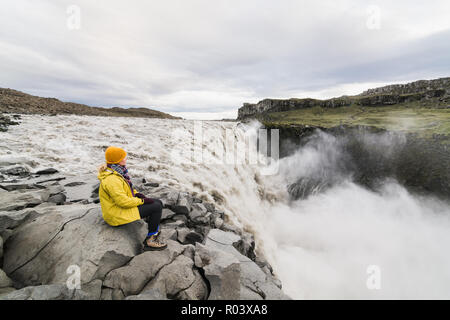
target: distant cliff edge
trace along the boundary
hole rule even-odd
[[[390,85],[365,91],[359,95],[351,96],[345,96],[323,100],[307,98],[303,99],[294,98],[288,99],[264,99],[255,104],[245,103],[238,111],[238,116],[237,120],[242,120],[250,118],[255,118],[268,113],[283,112],[315,107],[330,108],[357,106],[366,107],[389,106],[410,104],[415,106],[424,107],[437,107],[441,108],[450,107],[450,77],[431,80],[421,80],[405,84]]]

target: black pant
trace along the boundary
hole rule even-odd
[[[158,230],[159,225],[161,218],[163,205],[160,199],[154,199],[153,198],[154,202],[150,204],[145,204],[138,206],[138,208],[141,219],[143,219],[147,222],[148,226],[148,230],[149,234],[152,233],[156,233]]]

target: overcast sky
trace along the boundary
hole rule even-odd
[[[2,2],[0,14],[0,87],[13,88],[27,93],[96,106],[147,107],[192,119],[211,119],[234,118],[243,102],[255,103],[264,98],[314,97],[323,98],[359,93],[366,89],[387,84],[450,76],[450,0],[418,1],[414,0],[388,1],[334,0],[314,1],[292,0],[178,0],[150,1],[85,0],[81,1],[11,0]]]

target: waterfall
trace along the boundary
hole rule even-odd
[[[263,164],[275,163],[278,169],[275,174],[264,174],[265,165],[236,161],[257,154],[256,146],[248,142],[255,140],[260,124],[255,122],[246,125],[234,122],[178,120],[64,115],[51,116],[23,115],[21,124],[1,134],[0,157],[25,157],[35,162],[32,171],[52,167],[68,175],[91,174],[95,177],[97,166],[104,161],[104,149],[110,145],[122,147],[128,152],[128,169],[132,178],[166,183],[183,191],[188,191],[207,201],[214,201],[232,222],[255,235],[257,251],[265,256],[282,282],[284,291],[295,299],[329,298],[333,299],[358,298],[450,298],[450,257],[447,246],[450,242],[450,207],[447,202],[432,197],[412,194],[394,180],[386,179],[373,191],[353,182],[351,173],[342,169],[339,164],[346,158],[339,147],[340,143],[327,134],[319,134],[314,141],[297,149],[288,157],[272,160],[260,154]],[[306,184],[296,189],[305,195],[296,199],[289,195],[299,178]],[[376,288],[369,286],[374,265],[378,271]],[[230,149],[234,161],[227,162],[220,150],[229,155]],[[196,138],[200,131],[202,139]]]

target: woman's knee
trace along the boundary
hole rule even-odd
[[[155,199],[155,203],[159,206],[157,206],[159,212],[162,212],[163,206],[163,204],[161,200],[157,199]]]

